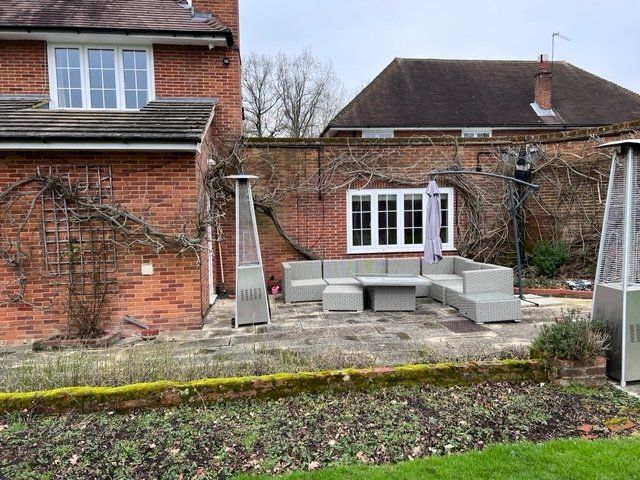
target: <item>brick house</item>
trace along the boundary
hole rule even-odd
[[[620,123],[640,118],[640,95],[565,62],[555,62],[552,66],[542,54],[538,62],[522,61],[412,59],[396,58],[331,121],[323,132],[323,136],[379,138],[427,136],[491,137],[545,133]]]
[[[212,145],[220,139],[240,137],[242,130],[238,6],[237,0],[46,0],[40,1],[18,0],[0,5],[0,196],[7,187],[31,176],[53,176],[74,186],[74,192],[118,206],[176,235],[195,231],[197,218],[207,207],[200,180]],[[113,234],[101,224],[90,221],[80,227],[70,219],[64,196],[41,196],[31,202],[25,193],[13,195],[2,207],[0,282],[0,342],[27,340],[67,329],[66,304],[75,285],[98,273],[84,272],[74,259],[100,247],[100,278],[111,290],[103,310],[108,329],[137,330],[125,317],[158,329],[198,329],[213,299],[216,273],[213,255],[205,250],[199,263],[194,255],[178,255],[169,248],[153,248],[133,242],[126,247],[109,242]],[[15,269],[19,257],[24,259],[21,271]],[[209,231],[201,241],[212,243]]]

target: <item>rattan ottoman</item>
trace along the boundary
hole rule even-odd
[[[496,292],[494,293],[481,293],[460,295],[457,300],[459,311],[461,315],[479,324],[490,322],[509,321],[520,322],[522,318],[522,313],[520,299],[509,294]]]
[[[364,309],[364,291],[362,286],[358,285],[329,285],[324,290],[322,296],[323,311],[349,311],[362,312]]]

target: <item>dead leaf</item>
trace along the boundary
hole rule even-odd
[[[79,457],[77,454],[73,454],[69,461],[72,465],[76,465],[78,463]]]

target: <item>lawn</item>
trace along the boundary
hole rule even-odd
[[[449,388],[430,386],[396,387],[383,390],[305,395],[275,400],[244,400],[217,403],[199,408],[188,407],[121,414],[110,412],[56,416],[33,415],[26,412],[0,415],[0,478],[14,480],[63,478],[73,480],[93,478],[130,479],[228,479],[242,473],[273,474],[344,465],[395,463],[413,459],[482,449],[489,445],[526,441],[537,442],[582,436],[584,430],[595,439],[633,433],[640,418],[640,401],[614,389],[559,389],[549,385],[531,384],[483,384],[474,386]],[[400,472],[415,467],[399,466]]]
[[[417,480],[458,480],[462,478],[469,480],[489,479],[494,480],[548,480],[635,479],[640,478],[636,461],[640,456],[640,438],[619,438],[595,441],[575,440],[561,440],[538,444],[525,443],[491,446],[482,451],[423,459],[378,467],[358,466],[344,466],[309,472],[293,473],[276,477],[268,476],[238,476],[236,480],[267,480],[271,479],[288,480]]]

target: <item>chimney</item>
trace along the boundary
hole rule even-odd
[[[552,110],[552,73],[549,67],[547,54],[541,54],[538,58],[538,72],[535,77],[535,103],[543,110]]]
[[[231,29],[234,37],[235,44],[238,45],[239,41],[239,0],[188,0],[197,14],[213,14],[224,24]]]

